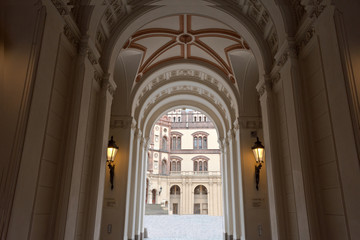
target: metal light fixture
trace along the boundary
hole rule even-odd
[[[162,190],[162,186],[160,186],[159,195],[161,194]]]
[[[111,136],[111,138],[108,143],[107,152],[107,164],[109,168],[110,172],[110,176],[111,190],[113,189],[113,183],[114,173],[115,165],[114,160],[117,152],[119,148],[115,143],[114,139],[113,141],[113,136]]]
[[[256,187],[257,191],[258,189],[258,187],[260,175],[260,170],[262,166],[262,163],[264,163],[264,156],[265,152],[264,151],[264,147],[261,142],[260,142],[258,137],[257,136],[257,140],[252,148],[253,153],[255,158],[256,163],[255,168]]]

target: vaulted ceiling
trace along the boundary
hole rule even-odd
[[[145,25],[132,35],[130,39],[124,44],[123,49],[136,49],[143,53],[136,79],[137,83],[144,74],[154,67],[162,63],[178,59],[191,59],[197,61],[202,61],[207,63],[223,72],[225,76],[227,76],[231,82],[235,83],[234,75],[234,71],[231,64],[229,54],[232,51],[240,50],[249,51],[249,47],[242,37],[226,25],[217,20],[201,16],[182,14],[180,15],[175,15],[158,19]]]

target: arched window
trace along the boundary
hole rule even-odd
[[[208,121],[207,120],[206,116],[204,116],[204,122]]]
[[[173,122],[176,122],[176,117],[173,117]]]
[[[176,161],[171,161],[170,165],[171,163],[170,167],[171,172],[172,171],[176,171]]]
[[[167,171],[166,160],[163,160],[162,163],[162,168],[160,169],[162,169],[161,173],[165,175],[166,173],[167,175]]]
[[[170,190],[170,195],[180,195],[180,187],[177,185],[175,185],[171,187]]]
[[[194,116],[194,122],[196,122],[196,116]]]
[[[193,133],[194,149],[207,149],[208,147],[207,136],[210,135],[206,132],[200,131]]]
[[[197,172],[207,172],[208,170],[208,160],[210,159],[204,156],[199,156],[192,159],[194,161],[193,165],[194,167],[194,171]]]
[[[176,169],[177,171],[181,171],[181,161],[177,161],[177,165]]]
[[[177,140],[177,145],[176,149],[181,149],[181,137],[178,137]]]
[[[200,115],[199,117],[199,122],[203,121],[202,120],[202,117]]]
[[[162,150],[166,151],[167,149],[167,138],[164,136],[162,139]]]
[[[207,195],[207,188],[203,185],[198,185],[194,190],[194,194],[197,195],[201,194],[202,195]]]
[[[176,143],[177,145],[176,138],[174,135],[172,138],[171,147],[171,149],[174,150],[176,149]]]
[[[181,122],[181,117],[178,117],[178,122]]]

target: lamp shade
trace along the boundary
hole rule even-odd
[[[107,152],[107,161],[109,161],[113,162],[115,158],[117,152],[119,148],[115,143],[114,139],[113,141],[113,136],[111,136],[111,138],[108,143]]]
[[[257,140],[252,148],[253,153],[256,161],[256,163],[263,163],[264,161],[264,156],[265,152],[264,151],[264,147],[261,142],[260,142],[258,137],[257,136]]]

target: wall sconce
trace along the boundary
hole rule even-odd
[[[113,136],[111,136],[111,138],[108,143],[107,152],[107,164],[109,168],[110,172],[110,175],[111,191],[113,188],[114,170],[115,166],[114,160],[116,155],[119,148],[115,143],[114,139],[113,141]]]
[[[162,186],[160,186],[159,195],[161,194],[162,190]]]
[[[264,163],[264,147],[261,142],[260,142],[258,137],[257,136],[257,140],[252,148],[253,153],[255,158],[256,163],[255,168],[256,187],[257,191],[258,189],[259,180],[260,176],[260,170],[262,166],[262,163]]]

